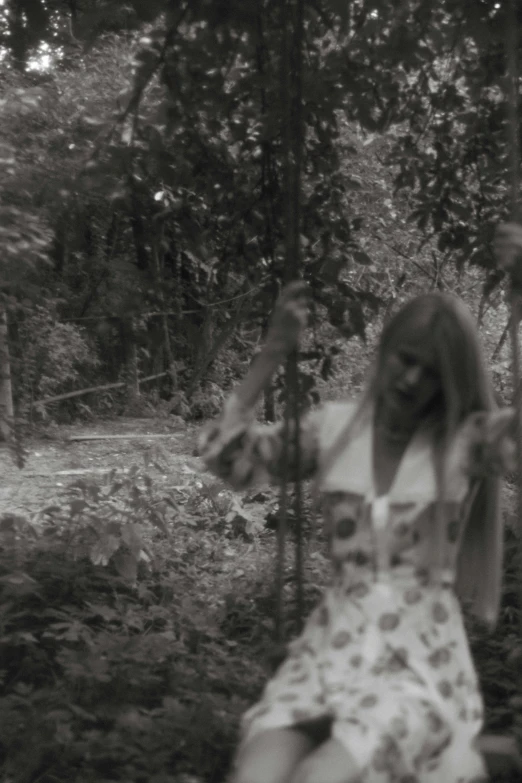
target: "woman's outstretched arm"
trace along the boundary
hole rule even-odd
[[[265,425],[259,424],[253,420],[253,414],[245,412],[234,394],[227,401],[221,416],[204,429],[199,440],[199,453],[209,470],[237,490],[246,489],[250,486],[276,480],[282,476],[285,453],[284,442],[285,430],[283,421]],[[300,422],[299,453],[299,473],[301,478],[306,479],[314,475],[317,468],[319,429],[323,411],[319,410],[305,414]],[[288,478],[291,482],[297,478],[297,465],[293,445],[293,423],[291,423],[289,437],[287,460],[288,468]]]
[[[267,425],[258,425],[254,420],[254,409],[258,399],[278,368],[286,359],[289,353],[297,347],[301,333],[306,324],[308,312],[306,287],[301,281],[287,286],[278,300],[267,335],[265,346],[253,362],[247,376],[228,399],[220,416],[204,428],[199,439],[199,453],[209,469],[236,489],[244,489],[251,485],[279,477],[283,468],[284,448],[284,422]],[[319,411],[305,415],[300,425],[300,473],[302,478],[309,477],[314,473],[317,461]],[[288,452],[289,480],[295,479],[296,467],[296,455],[292,454],[294,437],[290,429]]]

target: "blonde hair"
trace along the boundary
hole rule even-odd
[[[491,411],[497,407],[491,382],[486,369],[476,327],[471,313],[461,300],[454,296],[440,293],[428,293],[412,299],[391,318],[383,330],[373,371],[355,417],[358,421],[378,400],[383,364],[390,351],[406,336],[410,336],[414,328],[425,326],[429,328],[437,358],[442,385],[442,405],[433,415],[436,444],[436,470],[439,481],[439,499],[444,497],[444,489],[442,479],[445,455],[459,427],[467,416],[478,411]],[[461,600],[468,602],[473,613],[491,626],[496,623],[501,594],[503,539],[499,505],[500,481],[498,477],[485,477],[474,489],[459,553],[456,588]],[[439,550],[443,544],[439,538]]]

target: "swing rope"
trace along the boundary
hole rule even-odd
[[[282,25],[281,90],[284,167],[285,217],[285,259],[284,282],[299,279],[301,270],[300,245],[301,197],[301,176],[303,144],[302,89],[304,13],[304,0],[282,0]],[[298,354],[295,350],[287,360],[285,379],[287,389],[284,423],[284,446],[282,455],[276,565],[275,642],[282,647],[285,639],[283,595],[284,591],[285,551],[289,504],[288,500],[289,466],[291,453],[295,485],[294,518],[296,536],[295,551],[296,617],[298,629],[302,626],[303,608],[302,492],[300,478],[299,395]],[[519,198],[520,178],[518,71],[518,25],[516,0],[508,0],[507,17],[506,62],[508,115],[507,119],[511,202],[511,214],[514,221],[520,220]],[[513,404],[517,413],[515,426],[518,470],[518,499],[519,561],[522,570],[522,423],[520,415],[522,398],[520,373],[519,325],[522,313],[522,275],[510,274],[509,300],[511,312],[510,331],[513,362]],[[520,757],[511,738],[484,735],[480,743],[490,773],[520,770]],[[337,445],[339,449],[349,436],[349,432],[343,432]],[[520,634],[522,640],[522,610],[520,616]],[[522,586],[520,604],[522,609]]]
[[[507,42],[508,120],[507,124],[508,134],[511,214],[511,219],[515,222],[519,222],[521,217],[519,201],[520,183],[520,146],[518,48],[518,24],[515,0],[510,0],[507,18]],[[518,481],[517,508],[520,543],[520,563],[522,568],[522,424],[520,414],[521,404],[519,326],[521,318],[522,274],[517,271],[516,263],[511,269],[509,296],[511,315],[509,321],[512,356],[513,396],[513,406],[517,414],[515,420],[515,433],[517,453]],[[520,631],[522,640],[522,610],[520,614]],[[522,608],[522,591],[520,598]]]
[[[507,32],[506,51],[507,59],[508,139],[510,183],[511,220],[519,223],[521,219],[520,200],[520,131],[519,108],[519,71],[518,56],[519,32],[516,0],[510,0],[507,11]],[[511,269],[509,291],[510,317],[509,321],[512,358],[513,398],[513,405],[515,412],[515,436],[517,468],[518,563],[519,571],[522,575],[522,422],[521,418],[522,400],[520,361],[519,328],[522,312],[522,273],[516,260]],[[519,643],[522,644],[522,580],[519,589]],[[520,666],[520,648],[516,659]],[[522,678],[519,674],[519,682],[522,691]]]
[[[301,269],[300,245],[301,201],[301,178],[303,147],[302,76],[304,18],[304,0],[284,0],[282,7],[282,35],[281,82],[282,128],[284,163],[285,220],[285,256],[284,279],[287,283],[300,277]],[[300,474],[299,383],[297,351],[293,351],[287,360],[285,381],[286,392],[282,467],[276,565],[276,593],[277,597],[275,631],[276,643],[283,645],[285,638],[283,596],[284,592],[285,548],[289,504],[288,500],[289,466],[291,453],[295,485],[294,516],[296,541],[295,548],[296,620],[299,630],[302,624],[303,612],[303,587],[302,492]]]
[[[511,219],[515,222],[519,222],[521,217],[519,205],[520,171],[520,130],[519,119],[518,24],[516,0],[508,0],[506,8],[506,81],[505,97],[507,105],[506,127],[507,131],[506,140],[508,152],[508,170]],[[522,570],[522,440],[520,369],[519,326],[521,315],[522,287],[522,276],[515,262],[508,272],[509,278],[508,298],[510,310],[509,327],[512,356],[513,406],[515,410],[515,438],[518,476],[517,501],[518,525],[518,560]],[[483,734],[479,744],[490,775],[520,773],[522,769],[522,761],[515,737]],[[522,582],[520,588],[519,608],[520,638],[522,642]]]

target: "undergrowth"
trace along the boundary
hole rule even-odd
[[[110,474],[101,482],[75,482],[56,504],[47,508],[33,520],[7,514],[0,519],[0,649],[2,692],[0,703],[0,759],[3,783],[114,783],[169,783],[192,780],[223,781],[236,739],[239,715],[260,693],[273,645],[273,585],[274,535],[262,526],[260,514],[218,483],[202,481],[196,473],[184,485],[167,497],[154,489],[151,477],[135,468],[122,477]]]
[[[76,482],[57,503],[32,520],[5,514],[0,520],[0,650],[2,693],[0,700],[0,759],[3,783],[217,783],[224,779],[236,741],[239,716],[259,694],[276,651],[273,641],[275,535],[262,523],[277,514],[277,496],[269,491],[245,498],[195,474],[168,494],[156,489],[150,476],[135,468],[121,478],[113,472],[97,483]],[[501,622],[495,635],[471,626],[472,644],[487,702],[487,727],[520,732],[515,720],[517,688],[510,659],[518,643],[518,582],[514,534],[508,530],[505,590]],[[328,568],[321,537],[307,537],[306,606],[308,611],[326,580]],[[294,589],[290,555],[284,582],[284,596],[291,633]]]

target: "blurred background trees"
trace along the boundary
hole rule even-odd
[[[115,410],[137,406],[140,378],[164,374],[154,393],[172,402],[172,411],[194,416],[212,413],[213,390],[225,388],[243,373],[265,327],[283,275],[283,229],[281,0],[215,2],[66,0],[14,0],[0,4],[0,117],[0,229],[2,240],[2,300],[8,322],[15,406],[24,411],[36,401],[75,389],[122,382],[126,391],[104,399]],[[507,319],[490,245],[494,224],[506,214],[505,17],[500,3],[414,0],[338,2],[334,0],[309,0],[305,3],[303,227],[304,273],[314,292],[316,327],[303,368],[303,387],[311,390],[315,376],[328,378],[337,365],[349,373],[348,384],[357,386],[364,340],[396,304],[416,291],[436,287],[461,294],[476,311],[495,313],[489,349],[492,354]],[[501,386],[508,367],[501,350],[494,361]],[[101,395],[78,399],[96,409],[105,397]]]
[[[172,413],[193,420],[216,414],[227,389],[245,372],[261,340],[284,274],[284,211],[282,69],[282,0],[0,0],[0,420],[2,437],[10,439],[13,416],[38,423],[104,414]],[[188,442],[172,438],[169,459],[155,459],[148,446],[119,447],[117,464],[139,455],[149,472],[114,470],[101,481],[80,479],[32,522],[16,514],[0,515],[0,606],[3,618],[0,759],[8,783],[105,780],[156,783],[215,783],[226,775],[239,715],[256,696],[264,678],[262,661],[272,643],[274,591],[272,528],[280,508],[272,492],[241,498],[187,466],[193,428],[180,428]],[[303,273],[313,290],[314,318],[300,354],[302,404],[358,392],[382,321],[407,297],[434,288],[459,294],[475,313],[498,393],[506,401],[512,395],[503,278],[495,268],[491,245],[494,226],[509,213],[504,3],[487,0],[306,0],[303,92],[304,138],[302,249]],[[520,692],[509,661],[519,649],[520,575],[512,485],[503,496],[507,552],[501,622],[494,636],[472,625],[470,637],[487,705],[486,728],[520,735]],[[312,605],[328,571],[320,535],[306,564],[307,601]],[[273,419],[284,388],[280,377],[265,398],[264,415]]]

